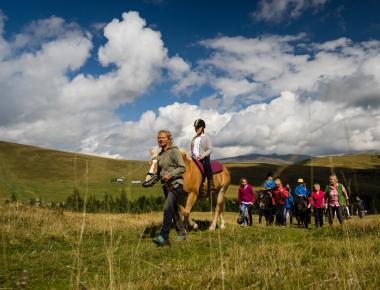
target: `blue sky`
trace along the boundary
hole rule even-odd
[[[348,131],[363,130],[343,120],[366,116],[378,117],[377,75],[378,45],[380,38],[380,1],[291,0],[273,1],[167,1],[163,0],[129,1],[5,1],[0,3],[3,19],[2,39],[4,43],[3,69],[9,80],[1,84],[8,95],[4,96],[1,105],[8,113],[14,109],[14,116],[0,118],[0,139],[9,140],[97,154],[129,158],[143,158],[144,154],[135,143],[142,140],[141,135],[135,140],[136,133],[157,126],[173,126],[179,143],[185,146],[191,135],[191,119],[197,116],[210,120],[210,134],[216,138],[216,155],[221,156],[254,153],[292,153],[287,150],[301,153],[322,154],[374,149],[379,143],[379,127],[372,127],[360,138],[343,136],[334,146],[315,145],[313,139],[326,133],[313,128],[327,127],[318,119],[319,111],[314,117],[300,115],[294,122],[309,122],[309,144],[296,136],[291,141],[292,147],[280,143],[273,135],[282,119],[271,125],[265,124],[265,117],[259,118],[259,110],[269,110],[270,115],[277,110],[275,101],[292,102],[289,106],[302,108],[306,102],[311,102],[313,108],[318,108],[321,102],[336,115],[334,121],[336,126],[354,126]],[[18,73],[23,76],[32,62],[21,65],[29,54],[37,58],[40,52],[43,65],[55,72],[52,64],[65,67],[56,78],[59,85],[45,89],[43,76],[32,76],[21,80],[10,73],[7,64],[20,64]],[[73,33],[82,41],[78,45],[83,55],[77,56],[78,68],[74,61],[60,64],[46,61],[44,45],[73,40]],[[138,45],[131,49],[132,38],[120,43],[122,27],[133,29],[134,19],[145,21],[144,25],[137,27],[134,35],[152,36],[152,49],[143,48],[144,52],[138,52]],[[251,131],[239,130],[243,135],[235,134],[235,141],[249,134],[249,141],[238,143],[228,140],[244,122],[241,118],[246,118],[256,126]],[[45,105],[36,109],[18,91],[24,86],[42,87],[28,98]],[[135,78],[146,79],[144,84],[122,85],[122,77],[128,78],[132,74]],[[114,54],[118,43],[131,51],[131,59]],[[164,115],[177,115],[170,110],[182,110],[192,113],[184,120]],[[113,29],[109,38],[105,37],[104,27],[110,27],[112,19],[117,19],[119,28]],[[288,136],[294,124],[290,123],[277,134]],[[51,138],[51,132],[57,130],[63,132],[61,138]],[[353,93],[349,85],[356,83],[362,92]],[[130,12],[137,13],[136,17],[132,15],[126,21],[121,14]],[[99,52],[107,49],[103,62],[99,60]],[[140,73],[135,75],[130,64],[132,57],[136,62],[132,67]],[[27,114],[21,112],[33,109],[41,114]],[[288,121],[294,112],[285,108]],[[66,105],[72,108],[71,112],[58,109]],[[20,44],[15,41],[17,37],[28,40]],[[93,98],[90,81],[93,88],[99,88]],[[342,110],[353,113],[340,117]],[[121,144],[131,138],[133,145]],[[40,33],[52,33],[49,37],[43,38]],[[144,141],[144,146],[152,146],[152,141]],[[263,144],[255,144],[260,137],[264,140]],[[53,118],[58,110],[62,118]],[[25,122],[32,127],[24,131]],[[104,116],[95,121],[93,115]],[[88,122],[94,122],[93,126],[83,126]],[[247,107],[251,114],[245,117]],[[107,88],[103,95],[100,88]],[[268,61],[279,59],[267,65]],[[146,74],[141,71],[148,67]]]

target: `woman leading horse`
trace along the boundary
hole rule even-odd
[[[183,183],[183,191],[187,196],[186,204],[180,204],[180,209],[185,219],[185,220],[192,229],[196,230],[198,226],[190,217],[190,212],[198,197],[199,191],[203,180],[203,176],[201,171],[192,158],[186,153],[186,152],[181,151],[182,160],[185,165],[185,170],[182,175]],[[210,192],[211,204],[215,203],[215,211],[209,230],[215,230],[218,218],[220,218],[220,227],[225,228],[225,223],[221,213],[225,198],[225,194],[230,183],[230,175],[228,170],[224,165],[220,165],[221,171],[212,175],[215,191]],[[161,145],[161,152],[157,154],[158,153],[151,152],[151,166],[145,180],[143,186],[147,187],[152,185],[159,180],[165,185],[165,182],[163,173],[160,169],[160,163],[159,156],[163,149]],[[160,141],[160,135],[170,135],[171,140],[171,135],[169,131],[160,131],[157,137]]]

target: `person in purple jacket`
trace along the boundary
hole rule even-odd
[[[247,225],[245,217],[246,215],[246,209],[248,212],[248,223],[251,227],[252,225],[252,213],[253,205],[255,201],[255,194],[253,188],[248,182],[246,178],[242,178],[241,180],[241,184],[238,191],[238,203],[241,213],[242,221],[241,226],[245,226]]]

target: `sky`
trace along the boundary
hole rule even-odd
[[[297,154],[324,155],[380,149],[380,1],[307,0],[209,1],[140,0],[128,1],[115,0],[103,1],[33,1],[1,0],[0,5],[0,140],[123,159],[147,159],[149,150],[156,145],[156,134],[161,129],[171,130],[177,145],[187,149],[194,134],[193,121],[199,118],[206,120],[206,133],[210,135],[214,146],[213,159],[248,154]]]

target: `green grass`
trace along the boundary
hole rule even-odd
[[[332,227],[326,226],[322,230],[270,227],[254,224],[253,228],[241,228],[235,224],[236,213],[226,213],[227,229],[213,232],[201,231],[189,233],[187,242],[173,242],[171,247],[157,248],[148,237],[143,236],[144,230],[153,222],[157,223],[162,219],[162,213],[155,213],[139,215],[114,215],[108,214],[86,215],[84,221],[81,214],[65,213],[36,209],[27,209],[1,208],[0,212],[1,244],[2,249],[0,273],[0,288],[13,288],[19,282],[25,281],[27,289],[224,289],[377,289],[380,282],[380,216],[368,216],[361,220],[356,217],[346,222],[343,228],[336,224]],[[210,213],[193,213],[195,219],[210,220]]]
[[[128,198],[133,199],[143,195],[150,196],[162,195],[161,188],[159,184],[152,188],[143,188],[139,185],[132,185],[131,180],[143,180],[150,165],[145,161],[136,161],[118,160],[87,155],[52,150],[0,141],[0,201],[11,197],[12,192],[16,194],[20,201],[25,201],[32,197],[37,198],[41,197],[44,202],[59,202],[64,201],[77,185],[82,195],[87,191],[87,178],[88,180],[88,193],[101,198],[103,193],[107,192],[115,197],[119,196],[122,189],[126,191]],[[335,171],[340,179],[352,195],[359,195],[364,197],[369,209],[379,211],[380,207],[380,155],[362,154],[360,155],[321,157],[295,164],[280,165],[260,163],[225,163],[231,174],[231,185],[226,194],[228,198],[236,198],[239,182],[242,177],[246,177],[254,185],[255,189],[260,189],[267,173],[272,171],[275,176],[280,176],[284,183],[289,183],[294,188],[297,179],[302,176],[308,183],[319,182],[324,187],[331,172]],[[113,184],[110,179],[124,175],[127,179],[125,184]],[[88,174],[86,174],[86,162],[88,167]]]
[[[303,164],[309,166],[311,165],[319,167],[319,166],[324,167],[341,167],[355,169],[375,169],[379,167],[380,161],[380,154],[354,154],[352,155],[336,156],[332,156],[313,158],[310,160],[304,162]]]
[[[143,195],[155,195],[159,194],[161,190],[159,186],[152,188],[145,189],[140,185],[135,185],[131,184],[131,180],[141,180],[145,178],[145,175],[149,167],[148,162],[142,161],[130,161],[113,159],[73,153],[64,152],[5,142],[0,142],[0,189],[1,199],[9,198],[14,192],[20,200],[26,200],[31,197],[40,198],[46,202],[52,201],[59,202],[64,201],[67,196],[72,193],[76,185],[83,196],[87,189],[87,177],[88,179],[88,192],[100,198],[104,192],[106,192],[115,196],[119,196],[122,189],[125,189],[129,198],[133,199]],[[119,176],[123,176],[127,179],[125,184],[111,183],[111,179]],[[88,173],[86,176],[86,166],[88,166]]]

